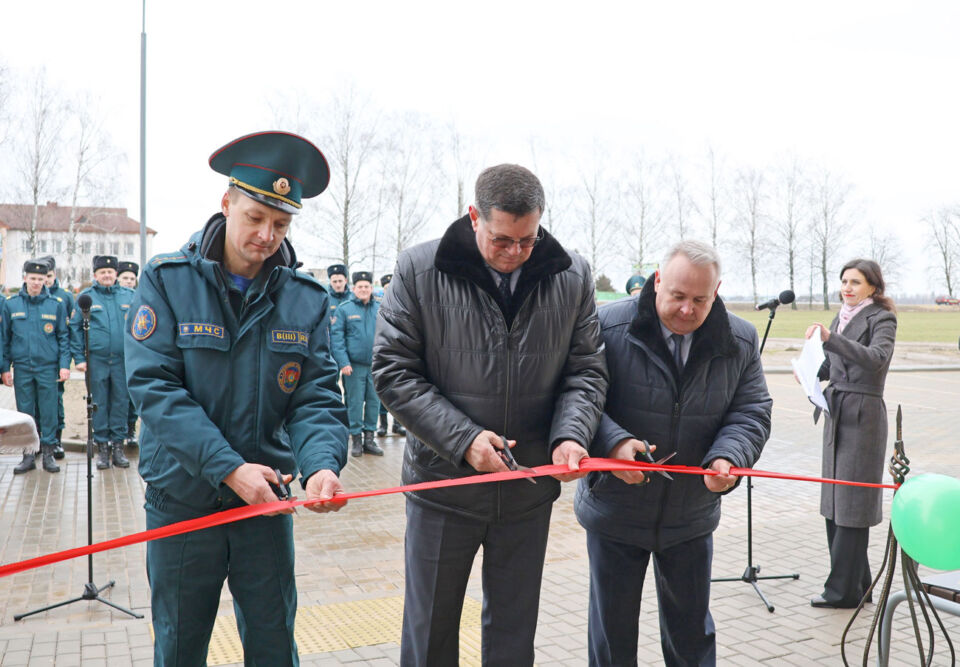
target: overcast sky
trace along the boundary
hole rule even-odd
[[[880,228],[902,234],[909,272],[900,283],[908,291],[929,291],[918,221],[928,210],[960,201],[960,93],[959,4],[955,2],[588,2],[373,2],[148,0],[148,180],[147,221],[158,231],[155,251],[175,250],[215,211],[225,180],[206,167],[207,155],[231,138],[272,125],[271,100],[282,90],[319,97],[351,80],[386,109],[415,109],[455,123],[466,132],[499,139],[484,155],[490,162],[527,161],[532,134],[574,152],[598,139],[609,145],[640,146],[662,153],[701,157],[710,145],[735,162],[764,166],[791,152],[839,174],[852,185],[864,217]],[[129,174],[120,202],[139,218],[138,153],[141,4],[130,0],[4,2],[0,27],[0,61],[18,71],[44,66],[51,81],[70,89],[92,91],[111,120],[111,134],[128,155]]]

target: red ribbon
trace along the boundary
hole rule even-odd
[[[93,544],[74,548],[0,566],[0,578],[39,567],[87,555],[212,527],[294,507],[329,502],[325,500],[293,500],[274,502],[236,508]],[[337,502],[397,493],[511,480],[527,477],[537,477],[569,473],[568,466],[552,464],[525,470],[499,472],[336,495]],[[717,471],[693,466],[665,465],[600,458],[587,458],[580,461],[580,471],[634,471],[705,475],[720,475]],[[826,478],[812,477],[735,467],[730,469],[730,475],[741,477],[760,477],[864,487],[896,489],[899,485],[858,482]]]

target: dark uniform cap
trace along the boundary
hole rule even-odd
[[[630,294],[632,290],[643,287],[647,279],[643,276],[638,274],[630,277],[626,284],[626,290],[627,294]]]
[[[137,263],[130,261],[120,261],[119,264],[118,274],[126,272],[132,272],[137,277],[139,270],[139,266]]]
[[[41,274],[45,276],[49,272],[48,265],[43,261],[39,259],[34,259],[32,260],[27,260],[24,264],[23,269],[23,273]]]
[[[352,273],[352,281],[354,285],[360,281],[366,281],[372,283],[373,281],[373,276],[372,272],[366,271],[360,271]]]
[[[342,275],[346,278],[348,277],[347,268],[344,264],[336,264],[330,265],[327,269],[327,274],[329,278],[336,274]]]
[[[381,277],[380,281],[381,287],[385,287],[391,282],[392,278],[392,274],[386,274]]]
[[[310,198],[320,194],[328,185],[330,174],[326,159],[317,147],[302,137],[286,132],[268,131],[250,134],[235,140],[218,149],[209,157],[209,164],[214,171],[229,176],[230,183],[255,200],[285,212],[295,214],[302,208],[301,199]]]
[[[56,269],[55,257],[47,255],[49,256],[40,257],[38,261],[45,263],[48,267],[48,272]]]
[[[100,269],[107,268],[118,269],[118,260],[116,256],[101,255],[93,256],[93,268],[94,272]]]

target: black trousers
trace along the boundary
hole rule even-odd
[[[521,520],[486,522],[428,508],[406,500],[405,569],[406,576],[400,665],[430,667],[459,665],[459,632],[462,609],[470,571],[478,549],[483,546],[482,585],[482,664],[498,666],[528,666],[534,664],[534,639],[537,622],[542,574],[552,506],[549,502],[542,509]]]
[[[683,666],[712,666],[716,664],[715,626],[709,608],[711,570],[713,549],[712,533],[657,552],[652,552],[637,546],[611,541],[589,530],[587,534],[590,574],[590,594],[588,624],[589,665],[606,667],[637,665],[639,618],[644,578],[652,553],[658,602],[661,645],[665,664],[670,667]],[[644,627],[644,642],[650,641],[653,629]]]
[[[853,607],[858,604],[869,587],[872,580],[868,558],[869,528],[865,527],[856,528],[840,526],[830,519],[826,519],[826,529],[831,565],[831,570],[825,582],[822,596],[825,600],[838,606]]]

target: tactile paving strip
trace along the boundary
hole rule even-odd
[[[298,608],[295,636],[300,655],[316,654],[387,643],[400,644],[403,603],[403,596],[397,596]],[[225,665],[243,662],[243,651],[233,615],[222,615],[217,617],[211,639],[207,660],[207,665]],[[460,633],[460,665],[480,665],[481,647],[481,604],[468,596],[464,601]]]

